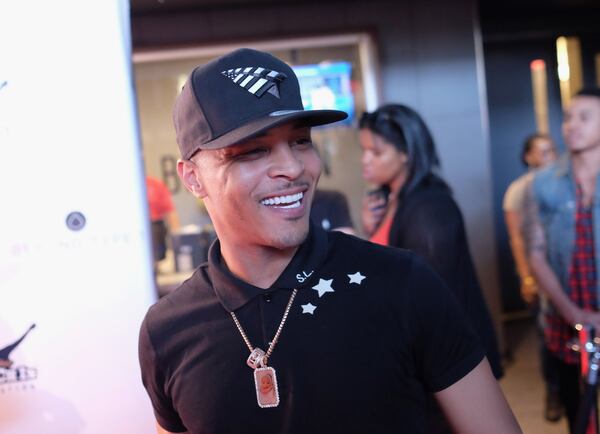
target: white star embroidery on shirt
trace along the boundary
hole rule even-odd
[[[353,274],[349,274],[346,276],[348,276],[350,280],[349,282],[350,284],[355,283],[360,285],[362,281],[363,280],[367,277],[365,276],[363,276],[359,271]]]
[[[309,303],[307,304],[303,305],[301,305],[302,309],[302,313],[307,314],[309,314],[313,315],[315,310],[318,307]]]
[[[331,286],[333,279],[326,280],[322,279],[319,279],[319,283],[311,288],[317,291],[318,291],[319,297],[322,297],[325,293],[330,292],[335,292],[333,288]]]

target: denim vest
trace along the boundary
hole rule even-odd
[[[547,260],[555,273],[564,291],[568,294],[571,289],[568,284],[569,274],[569,269],[572,263],[575,243],[576,188],[569,156],[564,154],[559,160],[550,166],[541,170],[534,175],[532,186],[533,196],[538,206],[538,215],[546,237],[547,253]],[[600,175],[596,181],[596,187],[593,200],[592,209],[596,273],[600,272]],[[597,278],[596,292],[600,297],[600,279]]]

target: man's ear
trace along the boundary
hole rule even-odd
[[[189,160],[185,160],[179,159],[177,163],[177,171],[179,176],[187,190],[191,192],[195,196],[199,198],[204,198],[206,194],[203,184],[199,178],[198,173],[199,169],[197,165],[193,162]]]

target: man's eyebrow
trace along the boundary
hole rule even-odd
[[[256,145],[255,141],[259,141],[264,138],[268,137],[271,130],[272,129],[268,129],[264,131],[253,136],[245,141],[240,142],[221,149],[225,150],[235,148],[242,148]],[[310,126],[305,125],[300,122],[293,124],[294,131],[302,129],[307,128],[310,134]]]
[[[228,146],[219,150],[219,156],[222,158],[227,158],[240,152],[244,152],[244,150],[257,146],[259,145],[252,140]]]

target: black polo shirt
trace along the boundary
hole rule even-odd
[[[339,232],[329,232],[312,225],[310,235],[273,286],[265,290],[250,285],[233,276],[221,262],[219,241],[211,247],[208,263],[203,265],[179,288],[151,307],[142,325],[140,337],[140,359],[143,381],[151,399],[158,423],[168,431],[219,434],[236,433],[419,433],[424,432],[426,395],[450,386],[472,370],[483,359],[483,350],[452,295],[431,269],[409,252],[377,245]],[[277,329],[293,288],[298,288],[298,293],[269,363],[277,372],[281,404],[274,408],[261,408],[257,405],[253,373],[246,363],[249,351],[228,312],[234,311],[253,345],[266,350]]]

